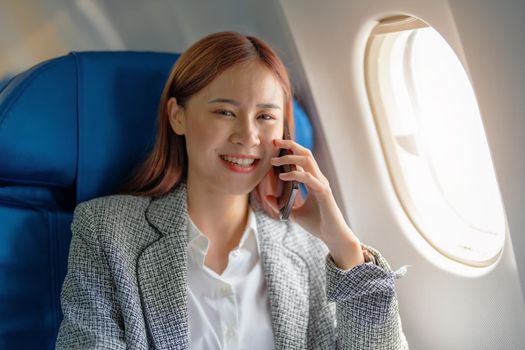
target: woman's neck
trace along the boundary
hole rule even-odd
[[[239,242],[247,223],[249,210],[248,195],[225,195],[224,193],[214,192],[202,186],[193,186],[188,182],[187,191],[187,204],[188,212],[193,222],[204,235],[217,246],[231,246],[235,247]]]
[[[213,270],[220,275],[223,273],[228,263],[228,257],[230,252],[239,245],[243,233],[247,224],[249,210],[248,195],[242,195],[234,196],[211,191],[201,186],[192,186],[188,182],[187,191],[187,196],[188,212],[193,222],[197,227],[209,240],[208,250],[205,259],[204,264],[209,268]]]

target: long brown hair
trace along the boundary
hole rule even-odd
[[[185,136],[176,134],[172,131],[169,121],[167,110],[167,102],[171,97],[175,97],[178,104],[184,107],[187,100],[206,86],[227,69],[239,63],[250,61],[258,61],[268,68],[274,75],[282,87],[284,96],[284,121],[288,126],[293,140],[294,130],[291,87],[287,71],[283,63],[270,46],[260,39],[252,36],[247,36],[234,32],[219,32],[205,37],[198,41],[182,54],[173,66],[162,92],[159,105],[155,146],[145,161],[134,172],[118,193],[157,197],[165,194],[174,188],[186,177],[188,164],[185,142]]]

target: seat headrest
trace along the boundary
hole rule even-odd
[[[73,183],[76,171],[76,134],[65,130],[77,130],[76,111],[76,68],[73,56],[65,56],[42,63],[17,76],[6,85],[0,94],[0,181],[11,182],[17,184],[37,184],[66,187]]]
[[[13,78],[0,93],[0,183],[28,186],[44,186],[61,189],[67,188],[76,191],[76,203],[109,194],[118,189],[137,164],[146,158],[154,143],[158,107],[161,92],[170,71],[179,55],[168,53],[119,51],[115,52],[76,52],[44,62]],[[296,141],[312,149],[313,136],[311,124],[298,104],[294,101],[294,111],[296,123]]]
[[[124,180],[132,171],[138,162],[145,158],[154,144],[158,107],[161,93],[170,71],[178,56],[174,54],[160,53],[131,52],[105,53],[75,54],[78,70],[78,155],[77,198],[78,202],[111,193],[121,186]]]
[[[159,97],[168,74],[178,55],[166,53],[142,52],[83,52],[74,53],[44,62],[14,78],[0,94],[0,181],[17,184],[68,187],[74,185],[77,179],[77,203],[115,189],[136,163],[137,157],[146,153],[153,141]]]

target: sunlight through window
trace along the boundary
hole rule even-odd
[[[488,266],[496,260],[503,246],[506,226],[503,208],[476,98],[465,69],[452,48],[438,32],[421,21],[412,17],[398,16],[381,22],[373,32],[369,41],[366,62],[367,85],[372,108],[393,183],[403,207],[420,234],[437,250],[451,259],[472,266]]]

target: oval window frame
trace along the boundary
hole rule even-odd
[[[402,167],[396,154],[394,136],[390,129],[387,108],[388,103],[380,90],[380,61],[378,53],[386,45],[393,45],[395,37],[390,38],[390,43],[387,39],[388,35],[430,27],[426,22],[414,16],[404,15],[397,15],[381,19],[371,32],[368,39],[364,60],[365,84],[375,127],[379,138],[392,185],[400,204],[408,218],[416,230],[432,248],[444,256],[465,266],[480,268],[493,266],[498,260],[503,250],[507,231],[503,205],[499,196],[499,206],[503,216],[503,232],[498,233],[499,241],[486,259],[475,259],[444,248],[442,243],[436,243],[436,239],[432,237],[434,229],[429,226],[428,221],[423,218],[420,211],[410,195],[407,183],[404,178]],[[499,194],[499,189],[496,182],[496,190]],[[408,139],[407,144],[411,144]],[[469,248],[464,246],[465,250]],[[444,40],[442,35],[438,33]]]

